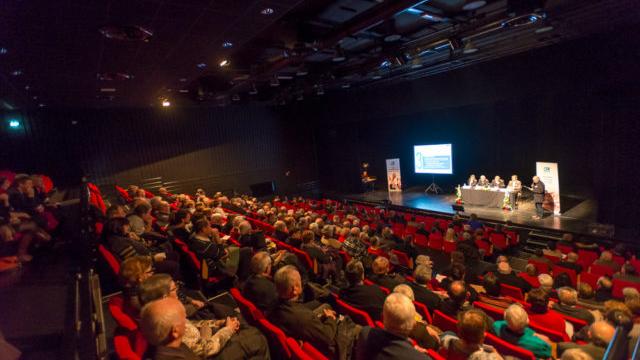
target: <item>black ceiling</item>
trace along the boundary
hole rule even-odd
[[[508,55],[637,22],[639,8],[634,0],[492,0],[483,1],[461,0],[340,0],[336,1],[308,0],[105,0],[83,1],[6,0],[0,2],[0,108],[61,107],[135,107],[158,106],[165,98],[178,105],[219,105],[257,101],[279,104],[352,88],[409,80]],[[104,35],[110,29],[110,36],[149,37],[145,40],[118,40]],[[218,66],[223,59],[230,63],[226,66]]]

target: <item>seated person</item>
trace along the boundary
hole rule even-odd
[[[517,287],[523,290],[523,292],[527,292],[531,290],[531,285],[527,282],[518,276],[512,271],[511,267],[508,262],[501,262],[497,264],[497,273],[495,274],[501,283]]]
[[[322,236],[320,240],[320,243],[325,246],[330,248],[339,249],[342,247],[342,243],[337,240],[335,236],[335,226],[331,225],[324,225],[322,228]]]
[[[158,196],[159,196],[165,201],[169,203],[173,203],[176,199],[176,196],[169,193],[166,187],[160,187],[158,190]]]
[[[431,267],[426,265],[417,265],[414,271],[413,275],[415,282],[408,284],[413,290],[416,301],[421,303],[428,307],[430,312],[440,308],[442,300],[438,295],[428,288],[429,283],[431,282],[432,274]]]
[[[640,276],[638,276],[637,272],[634,266],[629,263],[623,265],[620,272],[613,275],[613,279],[617,279],[626,281],[635,282],[640,282]]]
[[[216,229],[221,233],[226,234],[225,229],[226,231],[223,214],[218,213],[212,213],[211,216],[211,224],[212,228]]]
[[[557,263],[557,265],[563,267],[574,270],[576,273],[576,275],[581,274],[579,273],[583,270],[581,265],[577,263],[578,257],[577,253],[573,252],[569,252],[567,255],[566,259],[563,260]]]
[[[268,312],[276,306],[278,297],[276,289],[271,277],[272,265],[272,260],[267,252],[262,251],[254,254],[251,260],[250,267],[252,273],[245,282],[242,288],[242,295],[249,300],[264,312]]]
[[[534,255],[530,257],[530,261],[531,260],[547,264],[550,268],[555,264],[549,259],[544,256],[543,251],[542,249],[535,249],[534,251]]]
[[[308,253],[311,258],[317,262],[318,266],[318,272],[321,279],[327,280],[331,278],[337,278],[338,272],[338,266],[329,252],[328,248],[321,245],[315,239],[313,232],[309,230],[302,231],[302,245],[299,247],[304,251]]]
[[[611,268],[616,272],[620,270],[621,266],[620,264],[614,261],[613,260],[613,254],[609,251],[603,251],[601,254],[599,259],[595,261],[594,262],[593,264],[610,267]]]
[[[410,299],[403,295],[398,293],[391,293],[384,302],[383,317],[384,329],[365,327],[360,332],[355,350],[355,360],[379,360],[395,358],[400,359],[426,359],[425,355],[416,350],[412,345],[408,338],[415,325],[415,308]]]
[[[181,209],[174,213],[168,229],[169,233],[173,236],[185,242],[191,237],[192,233],[191,231],[192,227],[191,219],[192,215],[187,209]]]
[[[242,325],[235,313],[231,309],[226,315],[226,319],[216,320],[215,318],[204,320],[189,321],[185,323],[186,328],[182,341],[196,355],[202,357],[210,357],[218,355],[223,358],[251,358],[260,359],[269,357],[268,345],[263,335],[255,328]],[[166,298],[178,299],[178,287],[167,274],[159,274],[151,277],[143,282],[140,287],[139,298],[143,306]]]
[[[595,300],[595,292],[591,285],[587,283],[583,282],[578,285],[578,301],[577,303],[580,307],[592,310],[603,310],[603,303]]]
[[[468,302],[472,303],[477,300],[478,294],[476,290],[467,284],[472,282],[476,282],[476,278],[471,276],[467,276],[466,266],[464,264],[455,262],[457,263],[453,263],[449,271],[448,277],[441,281],[441,287],[447,289],[450,283],[457,280],[464,281],[466,285],[469,296]]]
[[[347,265],[345,270],[347,279],[349,286],[340,291],[340,298],[349,304],[368,313],[374,320],[380,319],[381,314],[386,295],[377,285],[363,285],[364,275],[364,268],[363,263],[353,258]]]
[[[557,249],[557,245],[556,241],[549,241],[547,244],[547,248],[543,250],[544,255],[555,256],[553,257],[561,258],[563,257],[563,253],[559,250]]]
[[[447,292],[448,297],[442,303],[440,307],[440,311],[447,315],[451,317],[456,318],[460,312],[467,310],[471,308],[471,304],[468,300],[470,295],[467,289],[466,284],[462,281],[457,280],[452,282],[449,286]]]
[[[258,251],[262,250],[266,248],[266,243],[263,231],[253,231],[251,224],[247,221],[242,221],[239,225],[239,234],[238,241],[242,247],[251,247],[254,251]]]
[[[493,326],[496,334],[502,339],[514,345],[521,347],[530,351],[538,358],[549,358],[551,355],[551,345],[549,339],[545,336],[535,333],[532,329],[528,327],[529,319],[526,311],[518,304],[514,304],[506,309],[504,316],[505,320],[496,321]]]
[[[478,181],[477,186],[483,187],[487,187],[490,185],[490,181],[487,179],[485,175],[481,175]]]
[[[525,267],[525,271],[518,273],[517,275],[529,283],[532,287],[532,288],[536,288],[540,287],[540,284],[538,278],[538,273],[537,269],[534,264],[527,264]]]
[[[604,302],[613,298],[612,292],[612,288],[613,284],[611,279],[607,276],[603,276],[598,279],[597,283],[597,287],[595,293],[595,300],[599,302]]]
[[[161,201],[156,209],[153,209],[152,216],[156,218],[155,225],[158,231],[163,231],[170,224],[171,216],[171,209],[169,204],[165,201]]]
[[[187,324],[186,313],[184,306],[176,299],[170,297],[152,302],[143,308],[141,314],[140,328],[149,346],[144,356],[145,359],[161,360],[177,358],[178,359],[190,359],[194,360],[198,358],[196,354],[183,342]]]
[[[239,277],[243,278],[247,271],[242,264],[248,264],[251,254],[250,248],[239,248],[235,246],[226,246],[221,240],[217,231],[211,228],[209,221],[202,219],[195,223],[193,229],[193,234],[188,241],[189,248],[201,259],[205,260],[211,274],[215,272],[227,276],[235,276],[237,273]]]
[[[580,345],[572,342],[560,342],[557,346],[557,354],[564,359],[563,354],[567,352],[570,349],[580,349],[589,355],[594,359],[603,359],[606,350],[615,333],[615,329],[611,324],[603,320],[594,322],[588,329],[589,343]]]
[[[15,177],[11,186],[6,193],[8,197],[9,203],[13,211],[21,213],[28,214],[30,219],[35,222],[39,228],[47,230],[48,225],[45,213],[45,206],[36,195],[36,190],[35,190],[32,178],[25,174],[20,174]]]
[[[355,227],[349,230],[349,234],[342,245],[342,249],[346,251],[352,258],[362,259],[363,257],[367,256],[367,251],[368,245],[361,241],[359,234],[359,228]]]
[[[491,306],[505,309],[515,302],[508,298],[501,295],[501,284],[497,277],[493,273],[489,273],[484,276],[482,285],[485,290],[485,293],[478,293],[478,301],[486,304]]]
[[[548,274],[545,273],[543,274],[538,275],[538,281],[540,285],[540,288],[549,293],[551,297],[557,298],[557,294],[555,289],[554,288],[554,279]]]
[[[531,321],[545,328],[563,332],[567,334],[570,339],[573,335],[573,325],[570,323],[565,321],[563,317],[554,311],[549,309],[549,295],[543,289],[533,289],[528,293],[527,302],[532,306],[528,312],[530,321]]]
[[[558,294],[559,302],[552,305],[552,309],[559,313],[575,318],[580,319],[585,321],[589,324],[593,323],[594,317],[592,313],[588,309],[579,308],[576,306],[578,298],[577,297],[577,291],[570,287],[562,287],[558,289]]]
[[[438,342],[438,332],[432,328],[430,326],[426,321],[421,314],[416,311],[415,316],[416,323],[409,336],[417,342],[419,346],[428,349],[436,349],[439,347]],[[399,293],[405,295],[413,302],[415,301],[415,296],[411,286],[404,284],[400,284],[393,289],[392,293]]]
[[[573,240],[573,235],[570,233],[563,233],[562,238],[557,244],[565,247],[569,247],[573,249],[573,251],[577,251],[577,247],[574,241]]]
[[[300,302],[303,290],[300,273],[294,266],[287,265],[279,269],[274,276],[274,280],[279,298],[277,306],[267,315],[270,321],[281,328],[285,333],[298,339],[310,343],[320,351],[332,358],[345,359],[349,358],[355,341],[361,328],[353,323],[348,317],[338,316],[327,304],[323,304],[314,311]]]
[[[127,216],[126,211],[123,206],[115,204],[108,207],[105,213],[107,219],[116,218],[114,217],[119,217],[123,218]]]
[[[392,289],[396,286],[404,282],[404,278],[397,274],[389,272],[390,263],[388,259],[379,255],[372,263],[372,273],[369,277],[369,280],[379,285],[388,289]]]
[[[491,330],[486,328],[486,314],[476,309],[470,309],[460,314],[457,326],[457,334],[447,331],[441,335],[441,339],[442,347],[447,350],[441,350],[440,354],[447,359],[453,359],[451,360],[474,358],[474,356],[487,360],[502,360],[502,358],[492,346],[484,345],[485,333]]]
[[[139,313],[141,306],[138,295],[139,293],[140,284],[154,274],[152,259],[147,256],[134,256],[124,260],[121,265],[118,280],[122,290],[123,306],[123,311],[128,314],[131,318],[136,319],[139,317]]]
[[[273,237],[282,242],[286,242],[289,236],[289,234],[288,230],[284,221],[278,220],[273,224],[274,230]]]
[[[500,176],[496,175],[490,184],[490,187],[497,188],[505,188],[505,184],[503,179],[500,178]]]

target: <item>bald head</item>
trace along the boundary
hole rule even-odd
[[[264,251],[255,253],[251,260],[250,267],[253,274],[260,275],[270,275],[271,270],[272,260],[268,253]]]
[[[372,265],[372,273],[380,275],[388,273],[389,269],[389,261],[386,257],[378,256],[374,261]]]
[[[386,298],[383,309],[383,321],[386,330],[401,337],[407,337],[412,330],[415,324],[415,308],[413,302],[405,295],[398,293],[392,293]]]
[[[142,332],[149,343],[156,346],[162,345],[166,346],[179,345],[185,331],[186,321],[186,312],[184,307],[178,299],[168,297],[159,300],[153,301],[142,308],[140,325]]]
[[[613,338],[615,332],[615,328],[608,322],[604,320],[595,321],[590,327],[589,332],[591,342],[598,346],[606,347]]]
[[[241,235],[245,235],[250,233],[252,229],[251,224],[247,221],[243,221],[238,224],[239,232]]]
[[[411,301],[415,301],[415,296],[413,291],[411,287],[405,284],[401,284],[396,286],[393,290],[394,293],[399,293],[404,295],[408,297]]]
[[[301,276],[296,268],[290,264],[279,269],[274,276],[274,281],[279,297],[286,300],[296,300],[302,292]]]

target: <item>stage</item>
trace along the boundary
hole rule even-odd
[[[524,200],[520,202],[519,209],[515,211],[509,211],[496,208],[464,205],[465,210],[462,214],[467,216],[474,212],[481,219],[491,222],[505,223],[509,221],[514,224],[529,228],[557,232],[570,232],[588,235],[588,224],[595,222],[597,209],[595,201],[588,199],[575,199],[571,201],[566,201],[567,207],[562,203],[565,210],[562,215],[556,216],[547,212],[542,220],[535,220],[531,217],[535,214],[534,204],[530,201]],[[361,194],[349,194],[340,196],[343,200],[360,201],[381,204],[383,200],[391,200],[392,207],[401,210],[414,210],[447,215],[455,214],[451,206],[455,201],[455,195],[451,194],[437,195],[424,193],[424,188],[414,187],[402,192],[373,191]]]

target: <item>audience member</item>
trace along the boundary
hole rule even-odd
[[[620,270],[621,266],[621,265],[614,261],[613,260],[613,254],[609,251],[603,251],[601,254],[599,259],[595,261],[594,262],[593,264],[610,267],[611,268],[616,272]]]
[[[388,259],[379,255],[372,263],[372,273],[369,277],[369,280],[379,285],[388,289],[392,289],[405,281],[403,277],[399,275],[394,273],[390,273],[390,264]]]
[[[540,283],[538,279],[538,273],[537,269],[534,264],[527,264],[525,267],[525,271],[518,273],[517,275],[526,281],[530,284],[532,288],[536,288],[540,287]]]
[[[559,356],[563,356],[563,354],[567,349],[577,348],[583,351],[594,359],[603,359],[605,351],[615,332],[615,328],[606,321],[595,321],[588,329],[589,341],[587,344],[580,345],[575,343],[565,342],[558,343],[557,348],[557,352]]]
[[[574,252],[570,252],[569,254],[568,252],[566,259],[559,262],[557,265],[563,267],[574,270],[576,272],[576,276],[582,272],[582,267],[581,265],[577,263],[578,259],[578,255]]]
[[[554,264],[549,258],[545,257],[542,249],[537,249],[534,251],[534,255],[530,257],[530,261],[531,260],[541,263],[545,263],[551,268]]]
[[[512,271],[511,267],[508,262],[503,262],[497,263],[497,271],[496,276],[502,284],[505,284],[520,288],[523,292],[527,292],[531,290],[531,285],[527,282],[518,276]]]
[[[546,255],[561,258],[563,257],[563,253],[557,249],[557,245],[555,241],[549,241],[547,244],[547,248],[543,250],[543,254]]]
[[[469,309],[471,307],[471,303],[468,300],[470,295],[467,289],[466,284],[462,281],[457,280],[452,282],[448,288],[447,293],[448,297],[441,303],[440,309],[443,313],[452,317],[456,318],[459,312]]]
[[[478,300],[483,303],[496,307],[505,309],[515,302],[511,299],[503,296],[501,296],[501,284],[497,277],[493,273],[489,273],[484,276],[483,280],[482,285],[485,291],[484,293],[479,293]]]
[[[563,317],[558,313],[550,309],[549,308],[549,294],[542,289],[533,289],[528,294],[527,301],[531,306],[528,312],[530,321],[539,325],[545,328],[566,333],[570,339],[573,334],[573,325],[570,323],[565,321]]]
[[[242,295],[249,300],[264,312],[268,312],[276,306],[278,298],[276,289],[271,277],[272,267],[272,260],[267,252],[261,251],[253,255],[250,264],[251,274],[245,282],[242,288]]]
[[[595,295],[595,300],[599,302],[603,302],[609,300],[613,298],[612,291],[613,284],[611,279],[607,276],[603,276],[598,279],[597,284]]]
[[[409,284],[413,291],[415,296],[415,300],[425,305],[431,311],[439,309],[442,301],[438,295],[428,288],[428,286],[431,280],[432,272],[430,267],[426,265],[418,265],[413,272],[414,282]]]
[[[151,345],[144,357],[146,359],[160,360],[181,359],[195,360],[199,358],[183,341],[187,325],[186,312],[184,306],[175,298],[168,297],[163,299],[151,302],[142,309],[141,314],[140,328],[147,342]]]
[[[562,314],[575,318],[583,320],[590,324],[594,322],[594,317],[592,313],[586,309],[580,308],[576,306],[578,299],[576,290],[570,287],[562,287],[558,289],[558,294],[559,302],[552,305],[552,309]]]
[[[486,315],[478,309],[470,309],[461,313],[458,317],[457,330],[457,334],[450,332],[446,332],[441,335],[442,346],[445,350],[440,352],[445,358],[454,360],[463,359],[478,358],[486,360],[501,360],[502,358],[495,348],[484,344],[485,333],[490,330],[486,326]]]
[[[598,310],[603,308],[602,302],[595,301],[595,294],[594,290],[590,284],[583,282],[578,285],[578,300],[577,304],[581,307],[594,310]]]
[[[637,275],[636,269],[632,264],[626,263],[621,267],[621,271],[620,272],[613,275],[613,279],[617,279],[627,281],[633,282],[640,283],[640,276]]]
[[[493,326],[496,334],[505,341],[531,351],[537,358],[549,358],[551,355],[551,348],[550,341],[545,336],[535,333],[532,329],[528,327],[529,319],[526,311],[519,304],[515,304],[507,308],[504,316],[504,320],[496,321]]]
[[[365,311],[374,319],[379,319],[381,315],[386,295],[378,286],[372,285],[364,285],[364,267],[361,261],[353,259],[347,264],[345,271],[349,286],[340,291],[340,298],[349,304]]]

